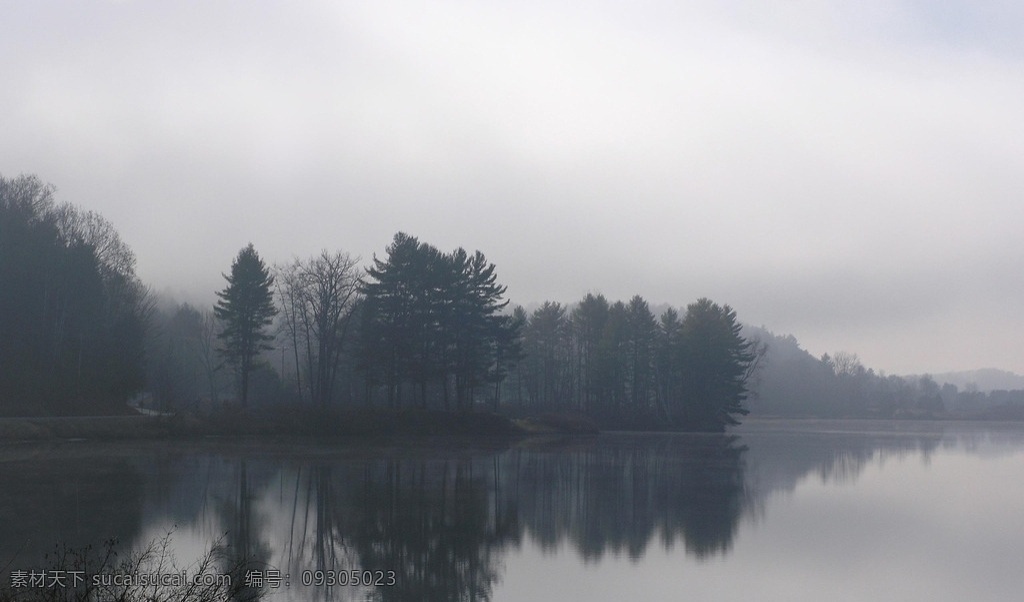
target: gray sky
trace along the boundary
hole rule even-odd
[[[591,291],[622,300],[639,293],[651,302],[684,305],[703,295],[735,307],[743,321],[794,335],[813,353],[855,351],[867,365],[890,372],[933,372],[989,366],[1024,372],[1024,6],[1016,2],[577,2],[539,1],[309,2],[76,2],[0,0],[0,174],[32,173],[57,186],[59,198],[106,215],[136,252],[140,276],[152,287],[210,300],[236,252],[250,240],[269,263],[338,248],[370,260],[402,229],[446,251],[458,246],[484,251],[515,302],[574,301]]]

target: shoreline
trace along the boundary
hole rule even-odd
[[[136,440],[204,440],[213,439],[236,440],[326,440],[455,438],[474,439],[518,439],[541,435],[575,435],[596,434],[596,428],[591,423],[544,416],[518,420],[483,412],[454,412],[435,410],[405,409],[400,410],[364,409],[335,411],[306,408],[264,408],[207,415],[181,414],[170,416],[123,415],[117,416],[19,417],[0,417],[0,443],[69,440],[127,441]]]
[[[306,443],[352,441],[373,441],[386,442],[446,439],[454,441],[513,440],[551,436],[585,436],[598,434],[598,429],[588,421],[557,415],[545,415],[523,419],[511,419],[488,413],[464,413],[408,409],[400,410],[366,409],[328,412],[305,409],[287,412],[261,410],[203,416],[188,415],[164,416],[144,416],[0,417],[0,444],[8,443],[85,440],[90,441],[270,441]],[[741,425],[727,429],[724,434],[738,434],[769,431],[798,423],[816,424],[828,426],[877,424],[900,431],[915,423],[965,424],[972,423],[1018,425],[1021,420],[982,416],[947,417],[883,418],[748,417]],[[685,432],[681,431],[636,431],[641,432]]]

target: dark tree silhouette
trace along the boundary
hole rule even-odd
[[[283,311],[285,333],[293,348],[296,372],[296,383],[301,395],[304,382],[311,401],[324,409],[334,400],[336,387],[342,367],[344,349],[358,295],[357,259],[341,252],[330,253],[323,251],[320,255],[306,260],[295,260],[292,264],[278,268],[278,291]]]
[[[524,335],[524,347],[525,359],[517,365],[522,375],[518,380],[524,381],[530,409],[564,410],[572,398],[572,379],[570,351],[570,324],[565,307],[558,303],[546,302],[533,312],[526,324]]]
[[[420,405],[427,408],[430,384],[439,385],[444,407],[449,408],[453,388],[458,409],[471,409],[477,391],[485,384],[495,384],[495,404],[500,384],[507,374],[507,365],[518,360],[518,321],[501,313],[508,302],[501,300],[506,288],[496,283],[495,267],[478,251],[471,255],[461,248],[447,255],[405,233],[398,233],[387,249],[387,259],[375,259],[361,288],[365,297],[360,332],[364,368],[368,379],[386,386],[389,406],[401,405],[402,384],[412,385],[417,391]]]
[[[276,314],[271,291],[274,280],[251,243],[242,249],[232,264],[230,275],[224,275],[229,285],[217,294],[220,299],[213,310],[223,325],[219,336],[224,342],[222,353],[225,359],[235,370],[239,379],[239,398],[242,408],[247,405],[250,374],[253,370],[255,361],[261,351],[272,349],[268,342],[273,338],[264,332]]]
[[[455,379],[457,404],[460,409],[466,409],[472,401],[474,390],[485,381],[503,378],[501,359],[518,353],[515,349],[516,327],[509,317],[499,313],[509,302],[501,300],[506,288],[497,284],[494,265],[489,263],[480,251],[471,256],[460,248],[443,258],[450,285],[446,287],[447,297],[441,308],[443,322],[451,351],[449,368]]]
[[[0,411],[7,413],[103,413],[116,410],[132,394],[141,389],[145,379],[143,339],[149,315],[148,293],[134,274],[134,256],[118,236],[112,225],[96,213],[82,212],[69,204],[55,205],[53,188],[30,175],[10,179],[0,178],[0,367]]]
[[[572,313],[572,329],[575,346],[576,389],[579,395],[577,408],[588,413],[600,407],[599,398],[602,378],[598,367],[598,349],[609,313],[609,303],[603,295],[587,294]]]
[[[686,426],[700,430],[721,431],[725,426],[740,424],[734,415],[745,415],[749,412],[742,404],[747,395],[746,383],[749,365],[755,360],[748,341],[741,336],[741,326],[737,320],[735,311],[727,305],[720,306],[705,297],[689,305],[681,326],[683,367],[682,374],[683,395],[681,415]]]
[[[388,248],[385,261],[374,257],[372,267],[367,270],[368,279],[361,284],[365,302],[361,334],[363,353],[363,366],[369,380],[386,386],[388,406],[395,407],[401,403],[401,385],[404,380],[419,385],[422,405],[426,403],[425,390],[431,375],[441,373],[436,361],[442,350],[438,349],[432,332],[438,325],[432,322],[431,306],[437,303],[435,283],[428,281],[429,276],[438,272],[429,265],[440,260],[437,250],[404,233],[397,233]]]
[[[569,312],[560,304],[548,302],[537,308],[526,322],[522,342],[524,357],[515,364],[507,390],[516,403],[512,413],[529,414],[581,412],[605,429],[657,429],[719,431],[737,423],[736,416],[747,412],[742,403],[766,346],[757,339],[748,340],[741,335],[734,310],[702,298],[688,307],[684,318],[675,309],[667,308],[657,321],[644,298],[635,295],[627,304],[620,301],[611,303],[601,294],[588,294]]]

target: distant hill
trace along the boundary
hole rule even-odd
[[[994,390],[1024,390],[1024,375],[1017,374],[1009,371],[991,368],[975,370],[942,373],[931,375],[938,384],[949,383],[955,385],[962,391],[970,385],[975,385],[980,392],[988,392]]]

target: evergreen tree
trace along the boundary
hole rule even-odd
[[[498,329],[498,336],[494,346],[495,363],[493,369],[488,376],[489,381],[495,384],[494,396],[494,408],[496,412],[501,402],[502,382],[517,371],[518,365],[525,357],[523,350],[523,331],[527,321],[526,311],[520,306],[515,306],[512,314],[499,316]],[[522,383],[517,382],[514,389],[513,402],[521,404],[521,392],[517,386]]]
[[[657,384],[658,414],[663,417],[670,427],[678,426],[677,408],[681,393],[681,375],[684,359],[681,354],[682,326],[678,313],[674,308],[667,308],[661,316],[657,334],[655,364],[655,379]]]
[[[723,431],[725,426],[740,424],[734,415],[745,415],[749,412],[741,405],[747,396],[746,382],[749,368],[755,357],[750,348],[750,344],[741,334],[741,326],[737,320],[735,311],[728,305],[720,306],[705,297],[688,306],[681,326],[683,366],[682,375],[684,415],[684,426],[707,431]]]
[[[427,407],[429,384],[440,383],[445,409],[450,406],[450,384],[454,384],[456,406],[465,410],[472,406],[475,390],[483,384],[494,383],[496,392],[507,371],[505,365],[518,359],[518,322],[500,313],[507,303],[501,300],[506,288],[497,284],[493,266],[479,251],[470,256],[463,248],[448,254],[440,253],[436,248],[404,233],[398,233],[387,249],[387,259],[374,258],[374,265],[367,270],[368,279],[362,283],[365,311],[361,326],[363,365],[369,381],[386,385],[390,406],[401,405],[402,384],[411,384],[418,390],[420,405]]]
[[[229,285],[217,294],[220,299],[213,310],[222,324],[222,330],[218,335],[224,342],[222,353],[226,360],[235,370],[239,379],[241,406],[246,407],[248,398],[249,378],[260,351],[272,349],[268,342],[274,338],[266,334],[265,330],[272,322],[276,312],[271,291],[274,279],[251,243],[242,249],[232,264],[230,275],[224,275]]]
[[[373,266],[366,270],[368,279],[362,282],[361,291],[365,298],[361,340],[364,370],[369,381],[386,386],[389,407],[401,405],[401,386],[403,382],[412,382],[420,386],[421,404],[425,404],[425,389],[431,375],[439,373],[442,354],[438,346],[436,314],[440,303],[437,266],[440,261],[438,250],[414,237],[399,231],[388,248],[386,259],[373,258]]]
[[[571,396],[572,368],[570,354],[571,342],[570,338],[571,330],[570,320],[565,307],[558,303],[547,301],[534,311],[525,325],[524,340],[525,360],[518,365],[522,373],[530,405],[535,409],[552,410],[569,404]]]
[[[651,394],[653,374],[654,348],[657,329],[657,323],[646,301],[636,294],[630,301],[628,307],[628,339],[627,343],[630,402],[634,413],[644,417],[650,413]]]
[[[499,313],[509,302],[500,300],[507,288],[496,283],[495,266],[487,262],[483,254],[477,250],[471,257],[461,248],[446,257],[453,283],[447,290],[454,294],[446,307],[450,310],[447,321],[449,340],[454,343],[451,367],[455,377],[457,406],[462,409],[472,402],[474,389],[482,383],[496,376],[493,371],[500,369],[498,354],[516,354],[511,342],[516,336],[517,326],[513,326],[508,317]]]
[[[619,422],[625,417],[626,392],[628,379],[627,374],[629,364],[628,357],[628,311],[624,303],[618,301],[610,305],[594,355],[594,369],[591,374],[596,390],[597,406],[594,413],[602,419]]]
[[[601,379],[598,348],[604,332],[610,308],[609,302],[602,294],[595,295],[588,293],[572,312],[571,320],[575,347],[576,375],[577,409],[586,412],[593,412],[600,409]]]

